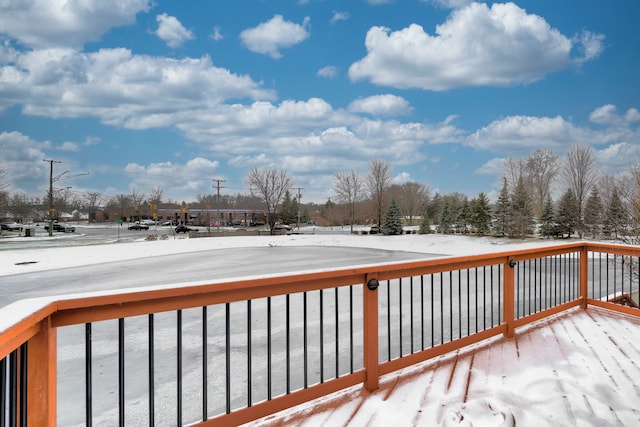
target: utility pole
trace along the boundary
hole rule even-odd
[[[49,226],[48,233],[50,237],[53,236],[53,179],[53,163],[61,163],[63,162],[50,159],[43,159],[43,161],[50,163],[50,168],[49,191]]]
[[[225,180],[219,179],[212,179],[212,181],[216,182],[217,186],[217,218],[218,216],[217,225],[217,232],[221,231],[220,230],[220,221],[221,223],[220,216],[220,188],[224,188],[225,187],[221,187],[221,183],[227,182]]]
[[[300,229],[301,207],[301,202],[300,204],[301,196],[301,190],[303,190],[303,188],[299,187],[297,189],[297,226],[298,232]]]

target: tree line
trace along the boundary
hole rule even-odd
[[[53,199],[56,212],[70,211],[83,212],[93,221],[99,211],[111,212],[115,218],[103,218],[110,220],[150,214],[150,205],[168,208],[177,207],[262,210],[271,231],[279,221],[286,224],[315,221],[321,225],[349,225],[352,231],[355,224],[376,225],[386,234],[402,233],[402,225],[418,225],[419,232],[458,233],[523,238],[532,234],[553,237],[571,236],[618,239],[637,245],[640,225],[640,161],[616,176],[606,175],[599,167],[595,152],[590,146],[575,144],[570,147],[562,159],[549,149],[537,149],[526,157],[508,158],[504,161],[501,191],[493,203],[484,191],[472,198],[459,193],[431,194],[429,184],[416,182],[393,183],[390,163],[382,160],[371,160],[364,175],[357,170],[340,171],[333,176],[333,199],[329,198],[324,204],[301,203],[300,192],[293,191],[293,180],[287,171],[270,167],[250,168],[244,179],[250,194],[223,195],[219,194],[199,194],[196,201],[188,203],[164,199],[162,187],[154,188],[147,194],[134,190],[130,193],[106,197],[97,192],[79,193],[63,189],[54,192]],[[0,217],[18,219],[30,217],[40,221],[46,219],[49,194],[40,197],[10,192],[4,170],[0,167]]]

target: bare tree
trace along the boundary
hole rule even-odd
[[[391,174],[389,164],[383,161],[377,160],[372,160],[369,164],[369,169],[366,181],[366,186],[370,197],[375,204],[377,216],[377,224],[381,226],[382,222],[383,211],[385,210],[385,193],[391,182]]]
[[[275,215],[278,210],[278,207],[285,193],[290,190],[293,184],[291,178],[285,170],[278,170],[270,167],[260,168],[252,167],[245,179],[247,185],[252,193],[257,193],[262,198],[265,208],[270,231],[273,235],[273,232],[276,220]]]
[[[413,225],[413,218],[422,214],[425,208],[429,195],[429,186],[415,182],[407,182],[400,185],[399,192],[396,199],[403,216],[408,217],[409,224]]]
[[[87,209],[88,213],[88,221],[90,222],[96,219],[96,213],[104,200],[100,192],[90,192],[85,194],[84,199],[84,204]]]
[[[527,159],[520,157],[516,158],[508,157],[505,161],[503,166],[504,170],[503,178],[506,179],[508,188],[512,189],[516,188],[521,178],[526,188],[528,185],[529,179],[527,175]]]
[[[363,187],[362,179],[357,171],[352,170],[348,172],[340,172],[335,174],[334,179],[334,189],[337,195],[338,201],[347,205],[347,211],[350,227],[350,232],[353,233],[353,226],[356,219],[358,202],[362,201],[363,193],[362,187]]]
[[[539,219],[544,207],[545,201],[550,193],[550,187],[558,172],[558,156],[548,149],[536,149],[526,160],[526,170],[531,186],[531,194],[533,205],[534,215]]]
[[[581,239],[583,235],[583,228],[581,224],[584,205],[593,185],[598,181],[600,175],[600,171],[596,161],[596,156],[594,150],[590,147],[585,145],[573,144],[568,150],[565,156],[563,166],[561,170],[561,175],[564,181],[566,188],[572,190],[576,198],[578,210],[578,217],[580,222],[576,228]]]
[[[154,188],[149,192],[148,201],[150,204],[154,204],[158,205],[162,202],[163,196],[163,191],[162,187],[157,186],[159,187]]]

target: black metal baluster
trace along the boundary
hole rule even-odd
[[[609,259],[609,255],[607,252],[606,257],[606,296],[608,302],[609,300]]]
[[[462,338],[462,299],[461,284],[462,282],[461,277],[462,271],[458,269],[458,278],[457,282],[458,286],[458,325],[459,333],[458,338]]]
[[[85,425],[88,427],[92,427],[92,327],[91,323],[86,323],[85,326]]]
[[[119,420],[119,424],[124,427],[125,424],[125,353],[124,330],[124,318],[120,318],[118,321],[119,351]]]
[[[290,335],[290,294],[287,294],[286,297],[286,355],[286,393],[290,395],[291,389],[290,379],[291,367],[291,357],[290,346],[291,342]]]
[[[440,303],[441,310],[440,308],[441,314],[440,318],[441,340],[441,344],[445,343],[444,342],[444,304],[443,291],[444,293],[443,286],[443,274],[444,273],[440,272]]]
[[[9,356],[9,413],[8,426],[17,426],[17,409],[18,393],[17,364],[18,366],[17,359],[18,359],[17,350],[14,350]]]
[[[450,322],[449,341],[453,341],[453,296],[454,298],[453,291],[453,272],[449,270],[449,306]]]
[[[7,359],[6,357],[0,360],[0,427],[6,427],[6,416],[8,395],[7,384]]]
[[[475,332],[478,332],[478,315],[479,317],[478,308],[479,299],[478,292],[478,269],[476,266],[474,270],[475,278],[475,328]]]
[[[152,313],[148,315],[148,345],[149,349],[148,358],[148,371],[149,379],[148,377],[149,399],[149,425],[151,426],[155,425],[155,379],[154,374],[155,370],[154,347],[155,349],[154,314]]]
[[[230,303],[225,303],[225,383],[226,381],[225,387],[226,413],[231,413],[231,341],[230,318]]]
[[[532,273],[531,264],[531,260],[526,260],[525,263],[528,273],[528,280],[524,279],[527,284],[528,298],[528,315],[532,314],[531,308],[531,304],[532,300],[531,293],[532,289],[531,282],[532,282],[531,277]]]
[[[203,306],[202,309],[202,420],[205,421],[208,419],[208,331],[207,306]]]
[[[482,266],[483,291],[482,293],[483,297],[483,330],[486,330],[486,278],[486,267]]]
[[[536,257],[533,261],[533,285],[534,289],[533,293],[535,298],[533,302],[534,313],[539,311],[538,310],[538,281],[536,278],[536,274],[538,271],[538,260]]]
[[[398,319],[399,325],[399,357],[403,357],[403,309],[402,304],[403,300],[402,283],[402,278],[399,278],[399,283],[398,287],[399,291],[399,321]]]
[[[339,357],[340,353],[339,348],[340,350],[339,343],[339,299],[338,288],[336,287],[334,291],[335,323],[335,378],[339,378]]]
[[[272,322],[271,297],[267,297],[267,400],[272,400]]]
[[[323,320],[324,316],[324,297],[323,299],[324,290],[320,288],[319,293],[319,319],[320,351],[319,359],[320,367],[320,383],[324,383],[324,324]]]
[[[27,378],[28,370],[28,343],[23,343],[20,347],[19,355],[20,359],[20,366],[19,370],[20,382],[20,403],[19,407],[20,417],[20,425],[23,427],[28,427],[28,416],[27,412],[28,396],[28,382]]]
[[[466,269],[467,295],[467,335],[471,335],[470,328],[471,311],[470,306],[470,269]]]
[[[252,342],[251,307],[252,305],[251,300],[247,300],[247,407],[252,407]]]
[[[176,371],[177,379],[177,425],[180,426],[182,425],[182,390],[183,386],[182,381],[182,310],[177,310],[177,323],[176,327],[177,331],[177,373]]]
[[[420,313],[421,311],[421,318],[420,322],[421,326],[421,349],[424,350],[425,348],[425,342],[424,337],[425,333],[424,320],[424,275],[420,275],[420,297],[421,305],[420,303],[421,308]]]
[[[308,388],[308,334],[307,313],[308,309],[307,304],[307,293],[306,290],[303,294],[303,344],[304,366],[303,370],[304,374],[304,389]]]

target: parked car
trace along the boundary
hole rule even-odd
[[[375,224],[370,227],[369,235],[370,234],[379,234],[381,231],[379,225]]]
[[[11,222],[13,223],[4,223],[0,224],[0,228],[1,230],[12,231],[19,231],[22,227],[22,225],[16,222]]]
[[[72,225],[61,223],[53,223],[53,231],[60,232],[75,232],[75,227]],[[46,224],[44,228],[48,231],[49,229],[49,224]]]
[[[195,231],[195,229],[193,229],[184,224],[180,224],[175,228],[175,232],[178,233],[182,232],[183,233],[187,233],[191,231]]]
[[[135,224],[130,224],[128,227],[129,230],[148,230],[149,228],[149,226],[145,224],[133,223]]]
[[[273,229],[274,233],[286,234],[290,234],[292,233],[292,229],[289,225],[285,224],[275,224]]]

